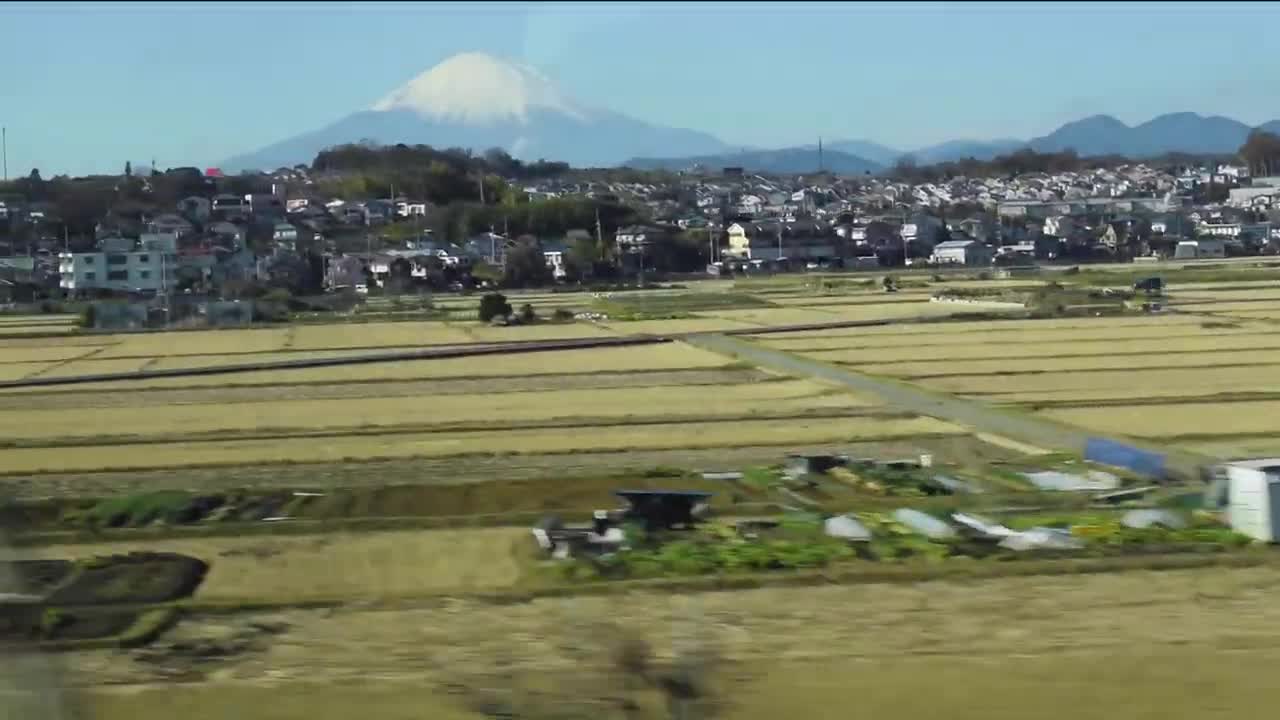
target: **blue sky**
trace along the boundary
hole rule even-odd
[[[678,3],[281,3],[180,5],[159,3],[9,3],[1,4],[0,123],[8,127],[10,176],[39,167],[44,174],[118,171],[125,162],[203,166],[364,110],[384,94],[454,53],[477,50],[532,63],[583,104],[616,110],[652,122],[706,130],[733,144],[779,146],[842,138],[868,139],[906,149],[954,138],[1035,137],[1068,120],[1105,112],[1132,124],[1172,110],[1223,114],[1254,125],[1280,117],[1280,96],[1273,91],[1280,66],[1280,34],[1268,31],[1280,17],[1277,4],[1133,3]]]

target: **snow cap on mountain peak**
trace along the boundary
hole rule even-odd
[[[461,122],[465,124],[515,120],[527,123],[529,111],[534,109],[555,111],[585,120],[585,112],[562,94],[551,80],[530,65],[502,60],[481,52],[470,52],[452,56],[414,78],[377,102],[372,109],[376,111],[407,109],[426,117]]]

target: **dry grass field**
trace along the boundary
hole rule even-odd
[[[726,720],[768,720],[802,711],[805,717],[842,720],[855,702],[860,714],[900,718],[946,717],[961,720],[1073,720],[1082,716],[1229,720],[1265,707],[1276,694],[1269,667],[1279,658],[1280,611],[1272,600],[1280,572],[1269,567],[988,580],[980,586],[954,582],[756,590],[688,596],[641,593],[616,597],[553,599],[501,606],[462,601],[422,609],[279,612],[261,617],[289,628],[263,650],[211,666],[202,680],[178,685],[163,683],[162,667],[120,662],[115,652],[79,653],[68,661],[67,683],[114,685],[84,695],[96,718],[144,720],[177,716],[201,720],[241,713],[274,720],[344,719],[354,713],[392,720],[431,718],[479,720],[482,698],[515,700],[527,717],[571,717],[576,692],[603,693],[620,681],[605,668],[619,632],[639,633],[660,660],[671,657],[682,638],[716,648],[715,685]],[[180,625],[178,637],[215,637],[227,622],[215,617]]]
[[[1148,339],[1156,340],[1218,338],[1225,342],[1236,336],[1265,335],[1266,328],[1254,324],[1238,327],[1203,327],[1199,325],[1179,325],[1151,324],[1144,326],[1114,326],[1098,324],[1095,328],[1028,329],[1012,332],[1005,330],[977,330],[967,333],[947,332],[939,326],[936,333],[905,332],[891,333],[856,332],[861,330],[872,331],[881,328],[855,328],[834,330],[822,336],[802,336],[802,332],[759,336],[759,344],[781,350],[799,351],[907,348],[930,348],[945,353],[952,347],[971,345],[1045,345],[1094,341],[1105,342]]]
[[[719,448],[797,445],[967,435],[967,430],[928,418],[875,415],[874,402],[817,382],[789,379],[745,368],[732,359],[677,342],[660,345],[457,358],[83,384],[74,386],[14,388],[0,391],[0,430],[9,446],[0,455],[0,475],[83,476],[163,468],[220,467],[229,478],[261,465],[336,463],[355,466],[365,462],[418,458],[465,465],[471,457],[524,456],[563,458],[576,453],[613,454],[618,467],[628,467],[631,454],[697,451]],[[47,338],[0,349],[0,378],[51,377],[157,369],[179,369],[290,359],[338,357],[426,345],[601,336],[619,333],[618,328],[583,323],[498,329],[473,322],[440,323],[408,321]],[[683,321],[686,327],[751,327],[746,322],[713,319]],[[644,321],[615,324],[630,333],[646,329]]]
[[[1277,420],[1280,416],[1280,401],[1255,401],[1222,403],[1163,403],[1156,407],[1148,405],[1114,405],[1103,408],[1070,408],[1043,410],[1040,414],[1060,421],[1091,428],[1104,432],[1142,437],[1170,439],[1186,435],[1265,435],[1277,432]]]
[[[602,321],[602,325],[606,326],[618,334],[624,335],[635,334],[669,334],[703,332],[712,332],[758,328],[756,324],[723,318],[682,318],[680,319],[622,321],[610,320]]]
[[[435,426],[546,422],[577,418],[620,420],[637,417],[681,419],[688,416],[701,418],[782,415],[820,409],[850,410],[874,404],[842,390],[811,381],[793,380],[685,392],[678,388],[562,389],[499,393],[453,394],[431,397],[416,396],[282,400],[231,403],[217,402],[127,406],[95,409],[92,423],[78,422],[84,412],[73,408],[0,412],[0,436],[9,439],[89,438],[107,435],[174,438],[242,432],[269,433],[304,433],[323,430],[416,428],[423,431]]]
[[[1201,288],[1196,295],[1209,302],[1186,305],[1196,312],[1156,316],[967,322],[776,334],[755,339],[761,345],[867,373],[910,380],[937,391],[994,402],[1027,406],[1054,420],[1108,434],[1183,443],[1215,451],[1240,448],[1238,435],[1247,435],[1252,447],[1280,447],[1280,430],[1273,421],[1276,409],[1266,403],[1248,402],[1250,394],[1280,393],[1280,383],[1273,370],[1280,366],[1280,339],[1272,324],[1255,319],[1268,314],[1280,318],[1280,298],[1246,302],[1234,285],[1226,289]],[[1222,321],[1240,313],[1250,314],[1230,322]]]
[[[242,465],[279,462],[310,463],[407,457],[443,457],[491,453],[546,454],[579,452],[801,444],[967,434],[967,429],[931,418],[894,419],[851,417],[774,420],[738,420],[714,423],[662,423],[650,425],[593,425],[486,431],[452,431],[292,436],[276,439],[219,440],[13,448],[0,451],[0,475],[48,472],[84,472],[206,465]]]
[[[442,344],[459,344],[473,341],[464,330],[439,322],[380,322],[327,325],[299,325],[289,328],[287,348],[302,350],[313,350],[359,348],[400,347]]]
[[[503,327],[492,327],[478,323],[454,323],[453,327],[463,332],[468,338],[468,342],[508,342],[570,339],[612,336],[623,333],[613,332],[608,328],[584,322],[561,324]]]
[[[935,359],[916,362],[910,361],[879,364],[858,364],[857,369],[862,372],[908,378],[922,378],[969,374],[1000,374],[1007,377],[1014,373],[1031,374],[1070,371],[1133,370],[1135,364],[1133,354],[1043,357],[1008,359],[972,360]],[[1280,347],[1274,350],[1240,353],[1223,350],[1207,352],[1178,352],[1159,356],[1144,363],[1147,368],[1157,369],[1188,367],[1255,366],[1254,372],[1265,371],[1271,366],[1280,365]],[[931,348],[944,352],[944,348]]]
[[[157,378],[138,381],[91,383],[79,386],[82,390],[193,387],[257,386],[308,383],[357,382],[442,378],[515,377],[533,375],[705,368],[723,367],[732,363],[727,358],[677,343],[656,345],[453,358],[434,360],[420,360],[289,370],[268,370],[202,377]],[[0,393],[31,392],[36,388],[4,390]],[[245,356],[241,361],[229,360],[224,362],[251,362],[251,356]]]
[[[336,532],[316,535],[231,537],[191,539],[156,539],[138,542],[59,545],[23,550],[23,558],[79,558],[139,551],[182,553],[207,560],[211,570],[197,592],[196,599],[221,602],[238,601],[302,601],[326,599],[382,599],[412,597],[451,591],[496,589],[516,585],[523,571],[520,557],[529,555],[516,545],[530,539],[526,532],[509,528],[456,530],[427,530],[356,533]]]

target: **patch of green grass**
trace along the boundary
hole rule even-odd
[[[142,526],[159,520],[168,523],[182,522],[193,501],[192,494],[174,489],[148,493],[131,495],[103,500],[83,514],[83,520],[91,525],[101,527]]]

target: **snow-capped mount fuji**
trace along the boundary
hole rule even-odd
[[[440,148],[463,147],[479,152],[498,146],[520,159],[565,161],[576,167],[611,167],[635,156],[711,154],[727,149],[724,143],[707,133],[653,125],[611,111],[586,107],[566,95],[549,78],[531,66],[502,60],[483,53],[465,53],[449,58],[384,96],[368,110],[354,113],[330,125],[224,161],[223,171],[263,170],[309,162],[326,147],[368,139],[381,144],[425,144]]]
[[[513,121],[527,122],[531,111],[541,110],[558,113],[585,121],[589,114],[562,94],[552,81],[530,65],[505,62],[483,53],[463,53],[452,57],[418,76],[386,96],[372,107],[373,111],[411,110],[428,119],[473,124]]]

